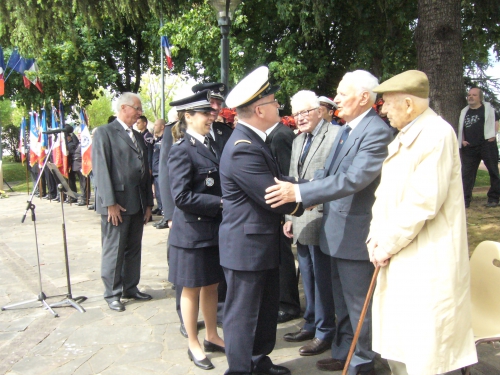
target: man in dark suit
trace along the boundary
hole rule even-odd
[[[267,189],[266,201],[273,207],[290,202],[302,202],[305,208],[324,203],[324,213],[320,238],[320,250],[330,256],[332,287],[336,317],[336,333],[332,346],[332,358],[318,361],[317,366],[320,370],[339,371],[344,367],[352,339],[358,322],[374,269],[369,259],[366,243],[371,217],[371,209],[375,199],[374,194],[379,183],[382,164],[387,155],[387,145],[393,140],[393,133],[372,108],[376,97],[372,90],[378,85],[378,80],[368,72],[359,70],[344,76],[337,89],[337,95],[334,100],[338,106],[340,115],[347,123],[339,131],[323,171],[318,171],[313,181],[301,184],[292,184],[281,182]],[[371,309],[369,309],[364,322],[356,349],[350,363],[349,374],[374,374],[373,361],[375,354],[371,349]]]
[[[161,147],[164,130],[166,125],[165,120],[161,119],[157,119],[154,124],[154,134],[153,153],[151,165],[152,175],[155,193],[155,197],[157,202],[157,208],[151,212],[157,215],[163,215],[163,207],[161,197],[161,192],[159,186],[159,163]]]
[[[320,251],[319,242],[323,212],[323,206],[319,205],[312,210],[307,211],[299,218],[288,218],[284,226],[284,234],[288,237],[293,238],[297,246],[298,261],[301,274],[306,302],[304,317],[305,322],[303,328],[296,332],[284,334],[284,340],[291,342],[311,341],[299,349],[299,354],[303,356],[317,355],[329,349],[335,332],[335,312],[331,286],[330,262],[329,256]],[[291,105],[296,123],[301,133],[293,142],[289,177],[311,180],[314,176],[315,171],[323,167],[338,132],[339,128],[323,118],[323,111],[320,107],[320,100],[313,91],[301,90],[291,98]]]
[[[219,232],[220,257],[227,284],[227,292],[224,313],[224,335],[226,352],[229,368],[225,374],[262,374],[285,375],[291,373],[286,367],[274,365],[268,356],[275,347],[278,311],[279,287],[279,265],[281,221],[283,214],[300,215],[303,211],[301,204],[290,203],[274,209],[264,203],[264,191],[268,184],[272,184],[275,178],[283,178],[269,148],[265,142],[266,136],[265,131],[279,121],[278,104],[273,95],[280,87],[268,84],[268,67],[260,67],[239,82],[226,99],[227,106],[236,108],[239,120],[223,152],[220,165],[220,172],[223,195],[223,218]]]
[[[147,153],[150,173],[152,173],[152,164],[154,145],[154,137],[148,129],[148,121],[147,116],[141,115],[137,121],[136,124],[137,129],[142,136],[147,147]]]
[[[95,204],[97,213],[101,214],[102,258],[101,275],[105,288],[104,297],[111,309],[117,311],[126,310],[119,298],[143,300],[152,299],[150,295],[140,292],[137,286],[140,280],[142,229],[149,220],[154,202],[145,142],[140,133],[132,129],[142,112],[140,97],[132,93],[124,93],[117,101],[118,119],[97,129],[93,139],[92,155],[96,197]]]
[[[300,303],[296,270],[295,265],[295,259],[291,247],[291,240],[282,234],[282,245],[280,248],[280,290],[278,318],[278,323],[283,323],[298,317],[300,313]],[[295,137],[295,133],[281,122],[279,122],[272,127],[266,130],[266,143],[269,147],[279,167],[282,174],[288,176],[290,168],[290,163],[293,141]]]

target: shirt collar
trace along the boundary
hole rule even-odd
[[[265,131],[266,135],[269,136],[269,135],[276,127],[279,123],[278,121],[277,123],[270,128]]]
[[[127,125],[121,120],[117,117],[116,119],[122,126],[125,130],[125,131],[129,131],[127,130],[130,129],[132,130],[132,127],[130,127]]]
[[[186,133],[190,135],[199,141],[203,144],[204,144],[205,138],[206,137],[190,129],[188,129],[187,128]]]
[[[325,122],[325,121],[326,120],[322,119],[311,133],[314,138],[319,132],[321,128]]]
[[[368,110],[363,113],[347,124],[351,129],[351,131],[355,129],[360,122],[361,122],[371,109],[371,106]]]
[[[240,119],[239,118],[238,123],[243,125],[247,127],[254,132],[265,142],[267,137],[266,133],[245,122]]]

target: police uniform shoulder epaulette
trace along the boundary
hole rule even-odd
[[[238,140],[233,144],[236,145],[240,143],[246,143],[251,144],[251,141],[245,140]]]
[[[183,138],[179,139],[176,143],[175,141],[174,145],[178,145],[182,143],[182,142],[186,139]]]

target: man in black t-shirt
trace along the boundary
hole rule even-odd
[[[464,191],[465,207],[469,207],[478,168],[482,159],[490,175],[490,188],[487,195],[488,199],[487,207],[495,207],[499,205],[500,191],[500,179],[498,165],[498,150],[496,140],[495,112],[490,103],[484,102],[483,93],[479,88],[471,88],[467,96],[468,106],[463,109],[460,116],[458,140],[461,148],[462,172],[462,178]]]

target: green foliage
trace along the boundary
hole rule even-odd
[[[3,152],[6,152],[14,158],[14,161],[20,161],[19,153],[17,149],[19,142],[19,138],[20,128],[12,124],[8,124],[6,125],[2,125],[1,138]]]
[[[4,99],[0,99],[0,125],[5,125],[13,123],[13,120],[12,115],[14,111],[14,109],[12,106],[12,102],[9,100]]]
[[[93,94],[97,97],[90,101],[90,105],[87,106],[86,109],[89,121],[89,127],[92,129],[101,125],[106,124],[109,117],[114,114],[112,107],[112,97],[111,93],[107,90],[102,88]]]

